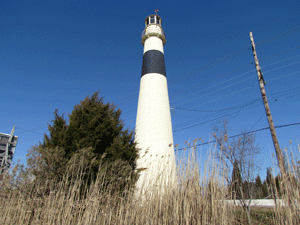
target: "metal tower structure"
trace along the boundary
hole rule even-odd
[[[11,134],[0,133],[0,174],[1,174],[9,170],[10,165],[11,167],[12,160],[17,143],[18,137],[19,136],[14,136],[14,134],[15,126],[14,126],[11,132]]]

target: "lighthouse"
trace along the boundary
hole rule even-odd
[[[165,34],[161,26],[162,22],[161,18],[157,15],[150,15],[145,20],[145,28],[142,34],[141,42],[144,47],[142,68],[137,112],[135,132],[135,141],[139,150],[139,156],[137,160],[137,169],[139,172],[139,179],[136,186],[139,193],[143,193],[153,191],[165,192],[166,188],[169,188],[175,184],[177,178],[175,158],[171,118],[164,56],[164,45],[166,42]]]

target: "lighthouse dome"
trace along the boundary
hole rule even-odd
[[[146,39],[151,36],[156,36],[160,38],[163,42],[164,45],[166,42],[165,34],[163,30],[161,25],[162,21],[160,17],[157,15],[149,15],[145,20],[145,28],[142,34],[142,38],[141,43],[144,45]]]
[[[145,24],[146,28],[149,24],[157,24],[161,26],[161,18],[157,15],[152,15],[148,16],[145,20]]]

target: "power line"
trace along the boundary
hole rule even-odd
[[[300,47],[297,47],[290,49],[280,53],[272,55],[272,56],[267,57],[260,59],[260,62],[267,59],[277,56],[281,55],[294,50],[300,48]],[[295,56],[297,57],[300,55]],[[285,61],[287,60],[282,60]],[[293,56],[292,58],[294,58]]]
[[[232,80],[236,79],[245,75],[251,72],[255,71],[256,70],[251,70],[251,71],[244,73],[240,75],[226,80],[222,82],[206,88],[202,89],[199,91],[194,92],[187,95],[184,97],[188,97],[187,96],[196,94],[200,92],[204,92],[204,91],[220,85]],[[193,99],[197,99],[197,98],[205,96],[220,90],[224,89],[233,85],[235,85],[233,84],[231,84],[223,88],[220,88],[220,89],[204,94],[206,95],[199,96],[196,98]],[[248,79],[251,79],[249,78],[245,78],[245,79],[236,83],[235,84],[236,84]],[[172,101],[173,102],[177,101],[183,98],[183,97],[177,99]],[[185,102],[181,104],[187,103]],[[216,79],[219,78],[218,76]],[[194,100],[192,99],[193,100],[188,100],[190,101]]]
[[[225,117],[226,116],[236,117],[239,112],[242,111],[246,110],[246,107],[248,110],[250,106],[254,104],[257,106],[261,104],[259,101],[261,99],[256,99],[256,100],[242,104],[240,106],[237,111],[235,110],[229,110],[229,112],[227,111],[218,112],[202,117],[193,120],[189,120],[183,123],[175,125],[174,127],[183,127],[182,129],[178,129],[173,132],[175,132],[186,129],[190,128],[192,126],[184,127],[183,126],[190,124],[196,123],[196,122],[205,120],[205,121],[199,124],[193,125],[192,127],[201,125],[203,124],[211,121],[211,118],[213,118],[221,116],[221,118]],[[235,116],[231,116],[232,114],[236,114]]]
[[[172,97],[177,96],[175,95],[181,94],[188,91],[200,86],[211,82],[217,79],[225,76],[229,74],[239,70],[243,68],[253,64],[254,63],[251,63],[230,72],[217,77],[210,80],[201,84],[185,90],[181,92],[171,96]],[[229,79],[222,82],[209,87],[201,90],[202,91],[198,91],[188,94],[190,95],[205,91],[206,90],[216,86],[220,85],[229,81],[235,79],[252,72],[256,70],[255,69],[250,71],[249,71],[240,75]],[[264,68],[272,65],[277,64],[284,61],[295,58],[300,56],[300,55],[296,55],[298,56],[294,56],[287,59],[285,59],[275,63],[269,64],[263,67]],[[290,49],[290,50],[279,53],[268,57],[269,58],[279,55],[283,54],[292,50],[294,50],[300,47],[298,47],[296,48]],[[177,101],[183,98],[183,97],[177,99],[172,101],[173,102]],[[285,66],[283,67],[286,67],[297,63],[293,63]],[[265,73],[276,70],[277,69],[275,69],[265,72],[263,73]],[[185,97],[188,96],[187,94]],[[282,66],[281,68],[283,68]],[[279,67],[278,69],[280,69]],[[190,101],[192,101],[191,99]]]
[[[278,92],[271,94],[271,98],[272,97],[280,95],[279,96],[282,94],[283,96],[285,93],[292,94],[287,92],[292,92],[292,93],[298,90],[299,89],[300,91],[300,86],[297,86],[297,87],[287,90]]]
[[[268,80],[268,82],[272,81],[285,77],[290,76],[295,74],[300,73],[300,71],[299,71],[292,73],[288,74],[278,77]]]
[[[173,127],[181,127],[185,125],[186,124],[190,124],[192,123],[200,120],[201,121],[206,120],[203,122],[191,125],[187,127],[180,128],[176,128],[178,129],[173,131],[176,132],[188,129],[205,124],[209,122],[215,121],[215,120],[223,118],[227,116],[231,116],[229,117],[234,118],[242,111],[248,110],[248,109],[256,107],[261,105],[261,103],[257,103],[259,104],[254,104],[254,105],[250,107],[250,106],[251,105],[240,108],[236,111],[228,112],[216,113],[212,115],[210,115],[206,117],[199,118],[191,122],[192,121],[188,121],[184,123],[178,125]],[[235,114],[233,117],[232,114]],[[214,117],[218,116],[217,117],[217,118]],[[209,119],[212,118],[214,119]]]
[[[278,70],[279,69],[281,69],[295,64],[300,63],[300,61],[298,61],[296,62],[290,63],[290,64],[275,68],[276,69],[269,70],[264,72],[264,74],[267,73]]]
[[[196,106],[192,107],[192,109],[205,105],[206,105],[212,102],[222,99],[237,93],[247,90],[255,86],[253,84],[252,86],[244,88],[239,90],[226,95],[216,99],[210,101]],[[174,105],[177,106],[182,104],[176,104],[178,105]],[[186,103],[185,101],[184,103]]]
[[[174,129],[176,126],[177,130],[173,131],[175,132],[186,129],[188,128],[183,126],[188,125],[189,128],[191,126],[188,124],[193,124],[199,121],[207,120],[206,121],[205,123],[212,121],[210,119],[215,117],[218,116],[222,115],[222,117],[227,116],[236,117],[239,112],[243,109],[244,109],[256,103],[256,102],[258,103],[260,99],[255,99],[255,100],[241,104],[237,106],[234,107],[230,107],[233,109],[229,110],[223,110],[220,112],[216,112],[212,114],[202,117],[192,120],[188,120],[182,123],[175,125],[174,124]],[[234,112],[234,108],[236,108],[239,110],[236,112]],[[230,115],[234,113],[237,114],[234,116],[232,116]],[[188,111],[194,110],[190,108],[189,107]],[[204,124],[202,122],[201,124],[197,124],[197,126],[200,125]],[[181,127],[185,127],[181,129],[178,128]],[[259,105],[261,104],[260,102]],[[230,112],[231,111],[233,112]],[[207,121],[208,120],[210,121]]]
[[[25,131],[23,132],[19,132],[21,133],[30,132],[31,133],[40,134],[44,135],[44,133],[36,132],[32,130],[29,130],[18,127],[15,128],[18,129]]]
[[[255,31],[262,29],[262,28],[267,26],[273,23],[284,19],[285,18],[300,12],[300,10],[298,10],[292,13],[290,13],[280,18],[278,18],[270,22],[263,25],[256,27],[258,28],[254,28],[251,30],[257,30]]]
[[[225,56],[218,59],[212,62],[194,70],[187,73],[178,77],[180,78],[170,83],[170,85],[174,85],[173,84],[178,82],[182,80],[182,79],[186,79],[186,78],[191,76],[204,70],[212,67],[233,57],[247,51],[251,49],[251,46],[247,46],[246,48],[243,48],[237,51]]]
[[[115,103],[119,102],[118,105],[120,105],[130,101],[135,100],[138,96],[138,94],[135,94],[131,95],[120,100]]]
[[[174,107],[171,109],[187,111],[200,112],[218,112],[225,111],[229,110],[243,107],[245,105],[247,106],[253,104],[253,103],[258,101],[258,99],[251,101],[248,103],[242,104],[242,106],[240,105],[227,108],[223,109],[207,110],[199,110],[187,108],[180,108]]]
[[[209,103],[219,100],[223,98],[225,98],[232,95],[246,90],[251,88],[255,86],[256,85],[252,85],[252,86],[245,88],[242,89],[229,94],[224,96],[210,101],[196,106],[189,109],[190,110],[191,110],[198,107],[209,104]],[[123,119],[131,117],[132,117],[136,114],[131,114],[133,115],[130,115],[124,118]],[[173,107],[170,108],[174,108],[178,105],[180,105],[182,104],[178,104]],[[184,103],[186,103],[185,101]]]
[[[275,101],[280,100],[276,97],[282,96],[286,96],[288,97],[286,97],[283,99],[293,97],[298,95],[299,94],[294,94],[298,92],[300,87],[295,87],[297,88],[290,89],[285,91],[281,91],[276,93],[270,94],[270,99],[274,99]],[[190,120],[187,121],[183,123],[175,125],[174,128],[177,127],[182,127],[182,126],[197,122],[200,118],[202,121],[205,120],[210,120],[205,122],[206,123],[211,121],[210,118],[222,115],[223,114],[221,114],[216,113],[205,117],[202,117],[192,121]],[[253,104],[251,100],[248,105],[248,103],[245,103],[234,107],[230,107],[233,109],[236,108],[240,108],[240,111],[244,111],[247,107],[247,110],[260,105],[261,103],[254,105],[251,107],[249,107]],[[189,111],[204,111],[206,110],[195,110],[192,108],[181,108],[182,110]],[[230,115],[237,112],[234,112],[231,113],[225,112],[229,114],[223,115],[223,117],[228,115]],[[252,101],[254,102],[254,103],[259,101],[261,99],[259,98]],[[221,109],[220,111],[222,112],[227,109]],[[181,129],[180,130],[188,129],[186,127]],[[293,94],[295,95],[290,96],[288,96],[287,95],[291,95],[289,94]],[[213,112],[214,110],[207,110],[207,111],[211,111]],[[197,126],[203,124],[203,122],[201,124],[197,124]],[[216,110],[214,111],[218,112],[218,110]],[[178,130],[180,129],[176,130],[174,131],[180,131]],[[224,98],[222,97],[223,98],[218,98],[220,99]],[[225,96],[226,97],[229,95]],[[177,107],[172,107],[175,108]],[[133,116],[135,115],[130,115]],[[188,128],[190,127],[189,125]]]
[[[207,103],[202,104],[188,109],[187,108],[183,108],[177,107],[175,106],[181,105],[199,98],[216,92],[222,90],[235,84],[240,83],[240,82],[237,82],[233,84],[223,88],[219,89],[215,91],[210,92],[206,94],[199,96],[198,97],[187,101],[176,105],[173,107],[171,108],[175,109],[188,111],[203,112],[210,112],[219,111],[217,110],[196,110],[192,108],[194,108],[207,104],[214,101],[219,100],[233,94],[233,93],[230,94],[217,99],[211,101]],[[269,82],[285,77],[300,73],[300,71],[299,71],[292,73],[288,74],[278,77],[268,80],[268,82]],[[241,81],[241,82],[247,80],[251,78],[247,78]],[[241,90],[246,90],[244,89],[243,89]],[[236,92],[241,92],[239,91],[238,91]],[[247,87],[246,89],[248,89]],[[204,90],[206,90],[205,88]],[[236,93],[235,91],[234,93]],[[221,109],[220,111],[222,111]]]
[[[177,109],[175,108],[187,111],[197,111],[201,112],[200,111],[204,112],[206,110],[195,110],[193,109],[198,107],[209,103],[223,98],[228,97],[228,96],[234,94],[232,93],[230,94],[217,99],[211,101],[194,107],[190,108],[189,109],[176,107],[177,105],[181,105],[179,104],[178,104],[171,108]],[[268,81],[268,82],[278,79],[288,76],[298,73],[300,72],[298,70],[298,72],[287,74],[280,77],[275,78]],[[295,88],[293,89],[292,89],[285,91],[280,92],[273,94],[270,95],[272,98],[274,95],[278,95],[278,93],[282,93],[289,92],[295,89],[297,89],[299,88]],[[212,112],[214,110],[208,110]],[[241,91],[236,91],[239,92]],[[202,97],[204,96],[199,96]],[[246,89],[248,89],[247,87]],[[219,90],[221,90],[220,88]],[[243,88],[242,90],[244,90]],[[234,93],[236,93],[235,91]],[[184,103],[186,103],[185,101]]]
[[[261,105],[261,102],[259,102],[260,98],[257,99],[256,99],[247,103],[241,104],[239,108],[238,112],[229,112],[215,113],[211,115],[204,117],[199,118],[195,120],[190,120],[180,124],[174,126],[174,128],[177,127],[184,127],[182,128],[176,128],[178,129],[173,131],[176,132],[187,129],[197,126],[216,120],[216,119],[209,119],[218,116],[218,118],[217,119],[222,118],[226,116],[231,116],[232,118],[231,114],[236,113],[236,116],[232,116],[235,118],[240,111],[244,111],[258,106]],[[276,101],[280,99],[276,98],[278,99],[274,99],[278,96],[281,96],[288,95],[292,94],[298,91],[299,91],[300,87],[298,87],[285,91],[278,92],[270,95],[271,98],[269,99],[273,99]],[[200,120],[201,121],[205,120],[205,121],[200,123],[185,127],[182,126],[196,122]],[[300,94],[295,94],[297,95],[288,96],[285,98],[284,99],[292,97],[299,95]],[[190,109],[186,110],[188,111],[192,110]],[[254,104],[257,103],[259,104]]]
[[[259,122],[263,117],[265,114],[264,112],[259,119],[257,121],[251,128],[250,131],[252,131],[252,130]]]
[[[179,105],[181,105],[199,98],[203,97],[221,90],[223,90],[229,87],[242,82],[246,80],[250,79],[253,77],[249,77],[247,78],[246,78],[233,84],[231,84],[227,86],[213,91],[202,95],[187,101],[182,103],[177,104],[172,108],[174,108]],[[247,74],[255,71],[256,70],[252,70],[250,71],[249,71],[233,78],[231,78],[218,84],[211,86],[207,88],[203,89],[200,91],[192,93],[192,94],[196,94],[196,93],[205,91],[206,90],[210,89],[214,87],[222,84],[234,79],[236,79]],[[249,87],[236,92],[230,94],[223,97],[226,97],[244,90],[251,88],[252,87]],[[207,82],[205,83],[208,83],[214,80],[223,76],[225,75],[223,75],[220,76],[214,79],[210,80]],[[207,103],[193,107],[195,108],[209,103],[215,101],[215,100],[214,100]],[[236,70],[234,71],[236,71],[240,69],[250,65],[253,64],[253,63],[249,64],[248,64]],[[181,99],[180,97],[179,99],[171,101],[171,103],[177,101]],[[124,118],[123,119],[134,116],[132,115],[130,115]],[[126,113],[131,112],[135,110],[129,110],[131,111],[125,112]],[[221,98],[217,98],[219,99],[215,99],[218,100]],[[224,74],[226,75],[228,74]]]
[[[137,108],[130,110],[123,113],[121,114],[123,115],[137,110],[135,109]]]
[[[123,118],[124,119],[129,118],[136,115],[137,114],[132,114],[128,116]]]
[[[248,102],[231,108],[239,108],[239,110],[237,111],[229,110],[226,112],[223,111],[214,113],[210,115],[206,116],[196,119],[192,120],[188,120],[180,124],[174,125],[174,128],[178,128],[173,131],[176,132],[187,129],[191,128],[190,126],[186,127],[183,126],[200,121],[205,121],[197,124],[195,125],[197,126],[216,120],[216,119],[210,119],[213,118],[218,117],[217,119],[222,118],[226,116],[236,117],[239,112],[251,109],[261,105],[261,102],[259,102],[260,98],[256,99]],[[300,95],[299,91],[300,87],[295,88],[284,91],[281,91],[276,93],[270,94],[270,99],[272,99],[276,101],[293,97]],[[190,109],[190,108],[185,111],[191,111],[194,109]],[[278,98],[279,96],[283,96],[285,98]],[[232,114],[236,114],[235,116],[231,116]],[[132,114],[130,117],[134,116],[134,114]],[[233,112],[228,112],[228,111],[232,111]],[[133,120],[132,118],[130,121]],[[179,127],[184,127],[182,128]]]
[[[202,117],[190,120],[191,119],[186,120],[183,122],[179,124],[175,124],[174,127],[174,132],[175,132],[186,129],[190,128],[191,125],[189,124],[193,124],[200,121],[205,121],[205,123],[210,122],[210,119],[222,115],[223,117],[230,114],[228,113],[230,112],[217,112],[209,115],[203,116]],[[184,127],[181,129],[179,128]],[[188,127],[185,126],[188,125]],[[201,125],[203,124],[202,122]],[[197,126],[199,125],[198,123]]]
[[[265,128],[261,128],[253,131],[245,132],[240,134],[232,135],[234,136],[229,136],[228,139],[234,138],[240,136],[247,134],[261,131],[269,129],[269,127],[263,127]],[[291,124],[282,125],[278,126],[275,126],[276,129],[278,129],[286,127],[300,125],[300,123],[293,123]],[[211,141],[198,144],[192,147],[197,147],[203,145],[212,144],[210,143],[214,143],[217,141],[216,140],[212,141]],[[174,150],[176,151],[187,150],[185,149],[187,148],[181,148],[179,149]]]
[[[137,95],[138,94],[134,94],[129,96],[128,96],[117,101],[116,102],[116,103],[121,101],[128,100],[126,99],[131,98]]]
[[[253,64],[254,63],[250,63],[250,64],[245,65],[237,69],[233,70],[229,72],[216,77],[200,84],[193,87],[185,90],[181,92],[179,92],[171,96],[172,97],[173,97],[186,92],[190,90],[195,89],[195,88],[209,83],[225,76],[237,71]],[[227,81],[229,81],[228,79]]]
[[[176,106],[185,104],[186,103],[190,102],[205,96],[218,92],[221,90],[223,90],[229,87],[231,87],[235,85],[243,82],[250,79],[253,79],[253,77],[247,77],[247,78],[240,80],[239,81],[232,84],[226,86],[222,88],[220,88],[216,90],[212,91],[208,93],[203,94],[194,98],[178,104],[176,104]],[[206,89],[200,91],[199,92],[203,92],[204,90],[208,90]],[[197,92],[195,92],[194,94],[199,93]],[[211,86],[209,89],[212,88]]]
[[[289,98],[293,97],[298,96],[300,95],[300,93],[297,94],[288,96],[283,98],[279,98],[274,101],[276,101]]]
[[[300,26],[298,27],[297,27],[293,29],[279,34],[271,37],[262,41],[257,43],[256,46],[269,42],[273,40],[279,39],[280,38],[294,33],[300,31]]]
[[[224,113],[226,114],[224,115],[219,116],[219,117],[204,121],[204,122],[196,124],[194,124],[190,126],[179,129],[173,131],[174,133],[180,131],[192,128],[198,126],[202,125],[206,123],[214,121],[225,117],[225,116],[229,116],[234,113],[226,113],[228,114]],[[237,114],[242,110],[239,110],[233,118],[237,116]]]

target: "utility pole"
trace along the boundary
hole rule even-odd
[[[279,145],[276,133],[275,128],[271,114],[271,113],[267,99],[267,97],[266,92],[264,87],[265,83],[261,70],[257,56],[253,37],[252,32],[250,32],[250,38],[252,46],[253,55],[257,72],[259,83],[263,101],[264,103],[265,110],[267,117],[271,134],[278,162],[281,173],[284,178],[286,178],[286,173],[283,160],[282,153],[282,152]]]

